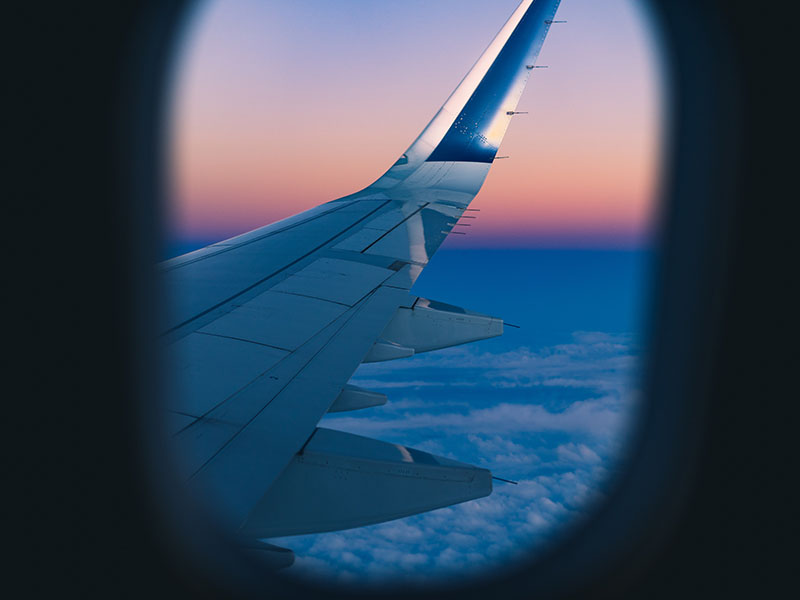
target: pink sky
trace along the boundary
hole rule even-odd
[[[169,226],[174,237],[216,240],[246,231],[366,187],[381,175],[413,141],[515,8],[517,0],[445,0],[390,3],[361,0],[210,0],[198,11],[188,28],[174,90],[172,147],[173,199]],[[495,163],[484,188],[472,204],[482,212],[469,234],[447,242],[452,247],[638,247],[647,239],[657,186],[660,136],[661,95],[658,56],[644,11],[632,0],[563,0],[558,17],[570,22],[552,28],[538,62],[551,68],[535,71],[519,109],[531,113],[515,119],[498,155],[512,157]]]

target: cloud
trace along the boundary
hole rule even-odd
[[[537,350],[522,347],[494,354],[471,347],[458,347],[405,360],[362,365],[352,383],[388,393],[390,402],[381,408],[328,416],[321,425],[413,447],[491,469],[498,476],[519,481],[517,485],[496,482],[492,495],[481,499],[387,523],[333,533],[292,537],[272,542],[292,548],[299,559],[288,575],[362,585],[399,581],[434,582],[499,569],[525,554],[541,551],[555,535],[586,516],[592,502],[603,497],[603,484],[618,467],[617,458],[633,419],[637,394],[633,383],[637,368],[637,350],[629,336],[577,331],[570,343]]]
[[[573,335],[573,343],[559,345],[535,351],[525,347],[498,353],[480,352],[473,346],[462,346],[419,355],[405,360],[361,365],[353,380],[356,384],[368,387],[400,388],[489,386],[499,388],[526,388],[540,386],[581,387],[604,391],[615,389],[619,386],[621,373],[627,374],[637,366],[636,349],[629,336],[579,332]],[[413,371],[414,379],[405,379],[402,373]],[[439,375],[439,380],[428,375]],[[426,378],[419,377],[422,372]]]
[[[338,581],[343,584],[353,580],[353,573],[359,573],[358,582],[378,584],[398,580],[408,581],[410,576],[419,583],[463,576],[466,571],[474,575],[510,564],[515,557],[527,554],[533,540],[544,540],[555,534],[573,518],[582,514],[580,508],[570,503],[576,499],[583,501],[576,492],[576,479],[560,475],[523,481],[516,485],[498,485],[494,493],[489,497],[397,521],[335,533],[282,539],[273,541],[293,548],[298,557],[297,564],[289,574],[296,577]]]
[[[410,413],[403,416],[402,426],[403,430],[428,429],[453,432],[510,433],[543,431],[588,434],[599,436],[613,435],[619,429],[621,417],[617,398],[602,397],[573,403],[565,410],[553,413],[541,406],[504,403],[488,408],[469,410],[465,413],[451,412],[438,414]],[[397,418],[336,417],[325,421],[338,429],[362,435],[377,435],[398,430]]]
[[[566,462],[585,463],[597,463],[601,462],[601,458],[597,454],[584,444],[569,443],[560,445],[557,447],[556,451],[560,459]]]
[[[356,377],[352,379],[352,383],[361,387],[369,388],[372,387],[377,387],[385,389],[406,388],[437,387],[443,387],[447,385],[445,382],[437,381],[412,380],[410,381],[389,381],[377,379],[360,379]]]

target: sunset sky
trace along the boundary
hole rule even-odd
[[[168,228],[172,239],[212,243],[362,189],[377,179],[415,139],[514,10],[518,0],[408,0],[401,3],[370,0],[220,0],[201,3],[187,29],[177,67],[172,106],[172,201]],[[569,22],[552,28],[538,62],[550,68],[535,71],[518,110],[531,112],[515,119],[498,155],[512,157],[496,163],[473,206],[483,211],[469,235],[447,240],[446,247],[638,248],[646,244],[657,184],[661,110],[659,63],[645,12],[632,0],[564,0],[557,16]]]
[[[398,361],[361,365],[352,382],[389,396],[385,406],[324,417],[320,425],[376,438],[485,467],[519,485],[498,483],[489,497],[400,520],[338,532],[270,540],[294,551],[298,560],[287,576],[362,586],[396,581],[424,583],[481,576],[512,565],[514,557],[540,552],[568,526],[589,516],[592,502],[602,498],[608,482],[625,469],[626,441],[636,421],[638,373],[647,308],[653,249],[650,236],[657,189],[662,105],[658,57],[646,15],[633,0],[563,0],[556,19],[569,21],[551,28],[538,64],[519,108],[531,114],[515,117],[498,155],[512,158],[496,162],[472,207],[482,209],[468,236],[450,236],[414,286],[413,294],[500,317],[516,325],[500,337]],[[383,174],[416,138],[515,9],[519,0],[215,0],[202,3],[187,27],[182,54],[176,66],[172,124],[173,197],[167,255],[182,254],[362,189]]]

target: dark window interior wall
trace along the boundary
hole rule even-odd
[[[4,11],[10,62],[6,145],[13,157],[4,205],[8,300],[4,338],[13,358],[7,365],[11,383],[4,396],[10,508],[6,508],[17,563],[10,570],[33,596],[76,590],[86,596],[217,595],[223,582],[213,578],[214,568],[196,570],[175,544],[164,521],[179,517],[156,509],[160,493],[142,466],[159,449],[141,446],[149,424],[145,401],[157,395],[158,360],[150,344],[159,305],[150,267],[160,254],[160,209],[164,200],[162,126],[170,61],[189,2],[122,0],[112,3],[32,3]],[[796,393],[784,385],[791,371],[791,338],[786,327],[790,284],[798,269],[790,265],[784,208],[793,195],[783,84],[793,71],[780,62],[792,37],[778,5],[756,14],[753,3],[736,0],[652,0],[651,6],[661,26],[671,84],[671,126],[666,173],[664,229],[650,336],[649,402],[631,469],[592,521],[561,541],[541,562],[504,579],[452,593],[454,598],[517,593],[542,597],[643,597],[774,596],[788,575],[789,545],[797,523],[788,479],[797,471],[789,461],[792,434],[786,411]],[[211,559],[246,585],[266,585],[276,596],[288,591],[283,584],[269,581],[225,551]],[[195,522],[193,546],[200,547],[215,535]]]

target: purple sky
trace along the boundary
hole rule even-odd
[[[178,69],[173,106],[173,198],[169,225],[174,237],[216,240],[257,227],[355,191],[371,183],[392,164],[427,123],[515,8],[518,0],[409,0],[401,3],[364,0],[213,0],[201,4],[189,25]],[[569,23],[552,28],[538,62],[551,68],[536,71],[519,108],[531,112],[513,123],[499,154],[512,157],[495,166],[474,205],[483,211],[470,235],[446,242],[451,247],[636,247],[647,238],[657,185],[661,100],[658,55],[644,10],[633,0],[563,0],[557,17]]]

